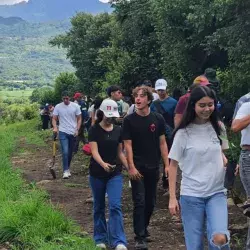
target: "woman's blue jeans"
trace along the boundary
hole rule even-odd
[[[206,198],[188,196],[182,195],[180,199],[181,211],[182,218],[184,229],[185,238],[186,246],[187,250],[204,250],[204,235],[205,223],[207,227],[207,236],[209,244],[209,250],[215,250],[219,249],[224,250],[229,250],[230,248],[229,244],[230,236],[228,229],[228,219],[227,200],[227,196],[223,193],[218,193]],[[213,242],[213,237],[217,234],[221,234],[226,235],[227,240],[226,244],[221,246],[217,245]]]
[[[94,238],[96,244],[102,243],[109,244],[113,249],[119,244],[127,245],[126,237],[124,232],[123,219],[121,208],[121,201],[122,193],[123,179],[122,175],[117,175],[109,179],[101,179],[90,176],[89,180],[93,194],[94,202]],[[108,198],[109,218],[107,224],[105,214],[105,195],[107,192]]]

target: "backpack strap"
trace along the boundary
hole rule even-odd
[[[157,113],[159,113],[163,115],[165,112],[166,114],[166,112],[162,105],[161,106],[161,101],[159,100],[157,100],[152,103],[154,104],[157,111]]]

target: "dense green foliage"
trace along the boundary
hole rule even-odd
[[[39,24],[23,22],[12,25],[8,25],[0,24],[0,86],[19,88],[30,87],[32,88],[44,86],[52,86],[57,75],[62,71],[74,71],[69,61],[66,58],[66,54],[65,50],[61,50],[56,48],[52,48],[48,43],[50,38],[68,30],[71,24],[67,21],[63,22],[37,23]]]
[[[77,92],[82,91],[82,84],[80,84],[79,80],[74,73],[65,72],[61,72],[55,81],[54,88],[49,87],[39,88],[35,89],[30,97],[30,101],[32,102],[36,102],[43,105],[46,103],[54,104],[54,105],[60,102],[61,100],[61,96],[62,92],[67,91],[68,95],[72,97],[73,97],[74,93]]]
[[[16,149],[15,145],[17,140],[21,137],[26,139],[27,143],[34,145],[44,145],[43,137],[46,136],[45,132],[35,132],[38,123],[34,120],[28,122],[11,125],[7,127],[2,126],[0,129],[0,163],[1,161],[0,176],[1,180],[0,185],[0,244],[9,242],[12,249],[20,250],[22,249],[31,250],[35,249],[44,250],[62,250],[71,249],[80,250],[96,249],[93,243],[89,238],[77,236],[81,234],[80,228],[64,216],[62,212],[56,211],[52,204],[50,204],[48,195],[36,187],[35,183],[25,184],[21,177],[21,175],[18,171],[14,171],[11,167],[10,156]]]
[[[195,76],[203,73],[205,68],[210,67],[216,68],[221,82],[221,93],[226,97],[234,101],[249,90],[250,72],[250,49],[249,45],[250,31],[250,2],[242,0],[232,0],[228,1],[214,0],[210,1],[202,0],[183,1],[169,0],[134,0],[128,1],[120,0],[113,4],[115,11],[111,14],[101,14],[96,16],[80,13],[71,19],[72,27],[70,31],[51,40],[50,44],[67,48],[68,54],[85,91],[90,94],[102,90],[109,84],[120,84],[127,90],[134,86],[137,82],[147,78],[155,80],[159,77],[165,77],[169,82],[171,88],[177,87],[184,89],[190,84]]]
[[[39,111],[39,107],[37,103],[30,104],[28,101],[21,103],[17,101],[13,102],[14,103],[9,102],[5,102],[0,100],[0,124],[9,124],[14,123],[19,121],[30,120],[36,117],[38,117]]]

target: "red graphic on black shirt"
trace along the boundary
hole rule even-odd
[[[151,124],[150,127],[151,132],[155,132],[156,128],[155,124]]]

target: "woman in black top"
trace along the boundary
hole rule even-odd
[[[123,226],[123,221],[121,209],[122,183],[123,179],[121,173],[122,169],[122,165],[119,164],[118,158],[126,168],[127,166],[127,162],[122,150],[121,128],[112,124],[115,118],[119,117],[117,102],[107,99],[103,101],[97,114],[97,123],[89,130],[89,139],[92,155],[90,162],[90,183],[94,199],[94,239],[98,247],[105,249],[107,244],[111,247],[117,250],[126,250],[126,239]],[[108,193],[109,209],[109,218],[108,225],[106,224],[105,211],[105,194]]]

